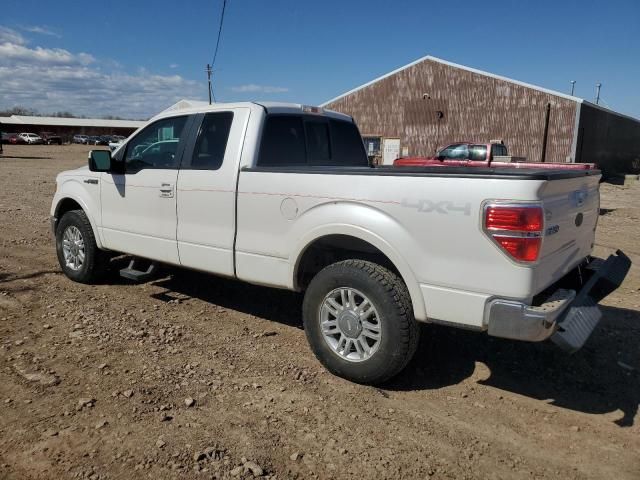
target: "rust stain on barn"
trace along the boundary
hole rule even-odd
[[[512,155],[525,157],[531,161],[580,161],[576,154],[586,154],[578,143],[581,117],[580,110],[585,100],[462,66],[431,57],[425,58],[353,90],[322,105],[353,116],[364,136],[400,137],[401,146],[407,148],[409,156],[429,156],[434,154],[437,148],[458,141],[471,141],[486,142],[492,139],[503,139]],[[637,135],[627,154],[640,156],[640,122],[607,110],[606,114],[620,117]],[[545,152],[542,158],[547,108],[549,113]]]

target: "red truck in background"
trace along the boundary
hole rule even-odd
[[[583,163],[539,162],[528,162],[521,158],[509,156],[506,146],[500,141],[492,141],[488,143],[458,142],[447,146],[441,150],[433,157],[402,157],[394,160],[394,166],[456,166],[479,167],[512,168],[533,168],[583,170],[597,169],[596,164]]]

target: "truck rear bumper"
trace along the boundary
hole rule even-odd
[[[550,338],[560,347],[570,352],[574,352],[582,347],[598,323],[602,315],[597,303],[620,286],[627,274],[631,264],[630,259],[619,250],[605,261],[595,259],[575,277],[586,279],[576,288],[558,288],[541,305],[528,305],[516,301],[501,299],[495,299],[489,302],[485,313],[487,320],[489,334],[498,337],[536,342]]]

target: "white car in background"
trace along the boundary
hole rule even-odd
[[[44,142],[42,138],[40,136],[33,133],[21,133],[17,136],[25,143],[28,144],[43,144]]]

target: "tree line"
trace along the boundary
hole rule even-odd
[[[32,109],[19,106],[17,106],[10,109],[0,110],[0,117],[16,115],[23,116],[55,117],[66,118],[88,118],[84,115],[76,115],[68,111],[59,111],[49,114],[44,114]],[[118,116],[108,115],[97,117],[99,118],[109,120],[126,120],[126,119]]]

